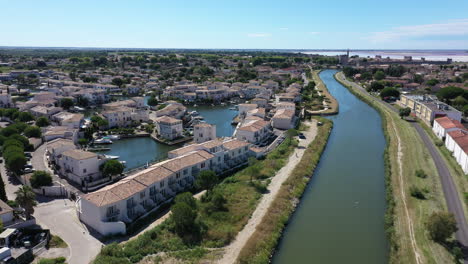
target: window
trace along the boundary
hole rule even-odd
[[[163,188],[164,186],[164,180],[160,182],[160,187]]]
[[[176,179],[180,178],[180,172],[177,172],[176,175]]]
[[[143,192],[140,192],[140,199],[143,199],[145,196],[145,191],[141,191]]]
[[[187,175],[188,173],[188,169],[184,169],[183,172],[184,175]]]
[[[83,173],[86,173],[87,171],[87,169],[83,169]]]
[[[205,167],[205,163],[203,163],[205,162],[201,163],[201,168],[204,168]]]

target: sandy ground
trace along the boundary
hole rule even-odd
[[[238,256],[243,247],[255,231],[257,227],[261,222],[279,191],[283,183],[286,181],[294,167],[299,163],[307,147],[314,139],[317,133],[317,123],[315,120],[304,124],[309,126],[309,130],[304,132],[306,139],[299,140],[299,146],[290,157],[286,165],[278,171],[268,187],[269,192],[262,197],[256,209],[246,225],[238,234],[235,240],[225,248],[224,257],[217,263],[224,264],[236,263],[235,262]]]

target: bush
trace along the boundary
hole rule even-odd
[[[34,172],[30,180],[31,186],[34,188],[39,188],[43,186],[51,186],[52,184],[52,179],[51,175],[47,172],[43,171],[37,171],[35,172]]]
[[[427,175],[424,170],[420,169],[417,169],[415,173],[416,177],[423,178],[427,178]]]
[[[42,134],[41,129],[37,126],[31,126],[27,128],[26,128],[24,132],[25,135],[30,138],[32,137],[36,138],[40,138]]]
[[[425,200],[426,198],[424,192],[424,191],[419,188],[415,186],[411,186],[410,188],[410,192],[411,196],[415,197],[416,198],[421,200]]]
[[[440,243],[445,243],[447,239],[453,235],[458,229],[454,215],[452,213],[444,212],[434,212],[429,218],[426,224],[429,234],[430,238],[434,241]]]
[[[50,123],[50,122],[47,117],[39,117],[36,122],[36,125],[40,127],[45,127],[49,125]]]

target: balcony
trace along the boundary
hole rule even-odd
[[[108,218],[111,218],[119,215],[120,214],[120,210],[119,209],[115,209],[111,211],[108,211],[106,214],[107,219]]]

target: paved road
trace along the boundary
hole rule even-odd
[[[462,203],[459,197],[454,181],[445,161],[441,156],[434,143],[429,137],[424,129],[416,122],[411,123],[420,136],[427,149],[428,149],[435,164],[441,181],[443,190],[447,205],[449,211],[454,214],[456,219],[459,230],[456,234],[456,238],[463,246],[466,253],[468,246],[468,227],[463,209]],[[375,99],[383,103],[388,108],[395,112],[399,112],[396,108],[389,104],[378,99]],[[341,78],[345,82],[365,92],[365,89],[354,83]],[[464,263],[468,263],[468,256],[465,252],[465,258]]]
[[[69,246],[69,256],[66,263],[75,264],[87,264],[91,262],[99,252],[102,246],[102,243],[90,234],[77,217],[74,202],[67,199],[58,199],[48,200],[47,198],[37,197],[40,202],[35,209],[34,215],[38,224],[44,228],[50,229],[52,233],[60,236]]]
[[[14,200],[16,197],[15,193],[22,185],[20,181],[16,178],[13,176],[8,176],[7,173],[4,162],[0,163],[0,173],[4,183],[5,183],[5,189],[7,197],[10,200]]]

